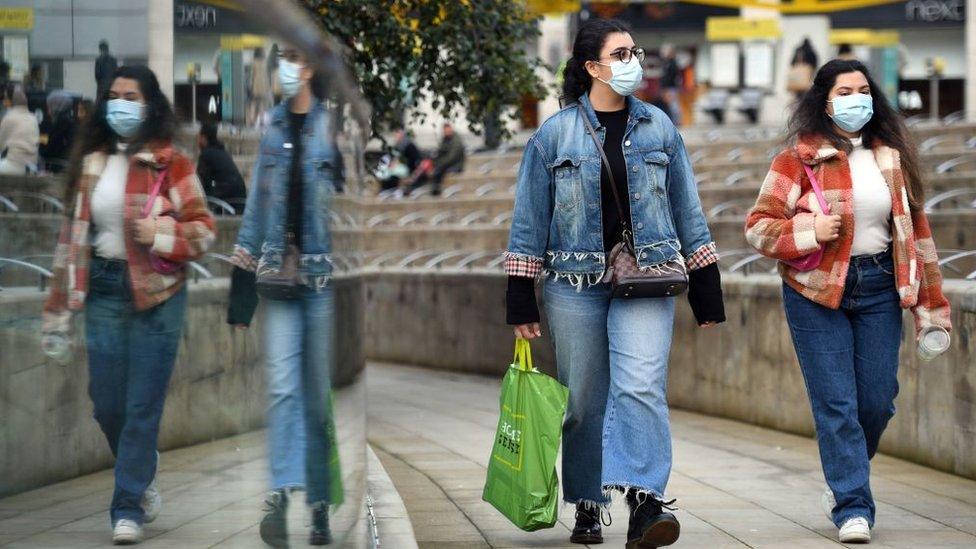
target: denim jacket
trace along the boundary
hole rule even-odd
[[[518,276],[534,276],[541,272],[570,280],[577,285],[597,283],[605,270],[601,201],[601,156],[582,119],[577,105],[573,104],[561,110],[545,121],[526,144],[517,182],[515,207],[505,265],[507,274]],[[635,251],[640,268],[651,268],[675,260],[684,260],[689,270],[701,268],[718,260],[701,205],[696,184],[682,139],[674,125],[662,111],[635,98],[627,97],[629,116],[622,144],[625,159]],[[601,141],[606,135],[586,94],[578,100]]]
[[[286,244],[285,228],[287,220],[289,176],[294,148],[290,139],[287,105],[283,102],[272,110],[271,122],[262,139],[232,260],[239,267],[260,274],[279,271]],[[306,117],[302,133],[303,145],[303,187],[302,224],[300,232],[300,272],[307,286],[319,291],[326,286],[332,274],[331,241],[329,213],[335,189],[334,181],[338,159],[331,138],[329,112],[321,102],[316,102]]]

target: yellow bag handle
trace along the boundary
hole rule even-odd
[[[529,341],[517,336],[515,346],[515,352],[513,361],[513,365],[524,371],[530,371],[534,370],[531,354],[531,346]]]

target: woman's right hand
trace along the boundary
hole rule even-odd
[[[514,333],[516,337],[520,337],[529,340],[542,336],[540,325],[540,323],[536,322],[535,323],[531,323],[514,326]]]
[[[841,225],[841,215],[835,215],[817,214],[815,218],[815,228],[816,238],[819,243],[823,243],[832,241],[838,238]]]

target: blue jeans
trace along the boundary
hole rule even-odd
[[[186,296],[185,287],[167,301],[149,310],[138,312],[134,311],[127,262],[92,258],[85,312],[86,339],[89,371],[89,394],[94,406],[94,416],[106,437],[115,459],[115,487],[110,512],[113,525],[120,519],[129,519],[141,524],[143,520],[141,501],[144,492],[155,476],[157,461],[157,439],[167,388],[177,354],[185,318]]]
[[[563,429],[563,493],[566,502],[605,504],[609,502],[606,490],[619,487],[634,488],[663,498],[670,473],[672,457],[668,406],[666,395],[668,364],[674,317],[674,298],[625,300],[612,298],[610,284],[600,284],[580,290],[565,281],[547,279],[544,285],[545,310],[555,349],[559,380],[569,387],[569,402]]]
[[[331,363],[333,354],[334,296],[331,286],[318,293],[308,290],[298,300],[263,300],[265,310],[264,327],[264,345],[266,354],[269,398],[268,419],[268,436],[272,489],[305,488],[308,504],[329,503],[330,484],[328,462],[330,452],[327,429],[332,420],[329,401],[331,393]]]
[[[893,261],[889,251],[873,256],[852,257],[840,309],[832,310],[811,301],[784,284],[785,311],[812,408],[823,470],[828,485],[835,495],[834,522],[839,526],[852,517],[865,517],[873,526],[875,515],[875,506],[870,487],[870,460],[876,452],[883,432],[895,411],[894,401],[898,391],[897,375],[899,350],[902,333],[902,315],[895,283]]]

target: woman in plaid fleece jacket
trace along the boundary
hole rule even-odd
[[[159,512],[161,500],[156,490],[157,438],[168,383],[177,354],[185,313],[186,295],[184,263],[202,256],[215,239],[215,224],[191,162],[173,148],[176,118],[153,73],[144,66],[123,66],[116,71],[110,88],[99,98],[93,115],[81,133],[68,173],[67,214],[55,254],[51,290],[42,315],[46,347],[70,337],[73,314],[84,311],[90,394],[96,418],[116,459],[116,485],[110,510],[115,543],[140,542],[143,523],[152,521]],[[154,270],[152,256],[177,264],[173,273]],[[161,177],[161,188],[146,217],[142,215],[152,189]]]
[[[821,498],[826,515],[836,524],[843,542],[867,542],[876,516],[869,484],[869,462],[878,448],[880,438],[894,411],[903,307],[914,313],[917,335],[929,329],[951,329],[949,304],[942,292],[937,253],[923,208],[922,182],[916,153],[905,127],[861,62],[835,59],[820,69],[810,90],[799,101],[789,123],[793,145],[776,156],[746,223],[746,239],[763,255],[779,260],[787,318],[812,406],[827,489]],[[789,264],[824,246],[821,264],[810,271]],[[829,210],[824,213],[812,189],[807,169],[821,185]]]

